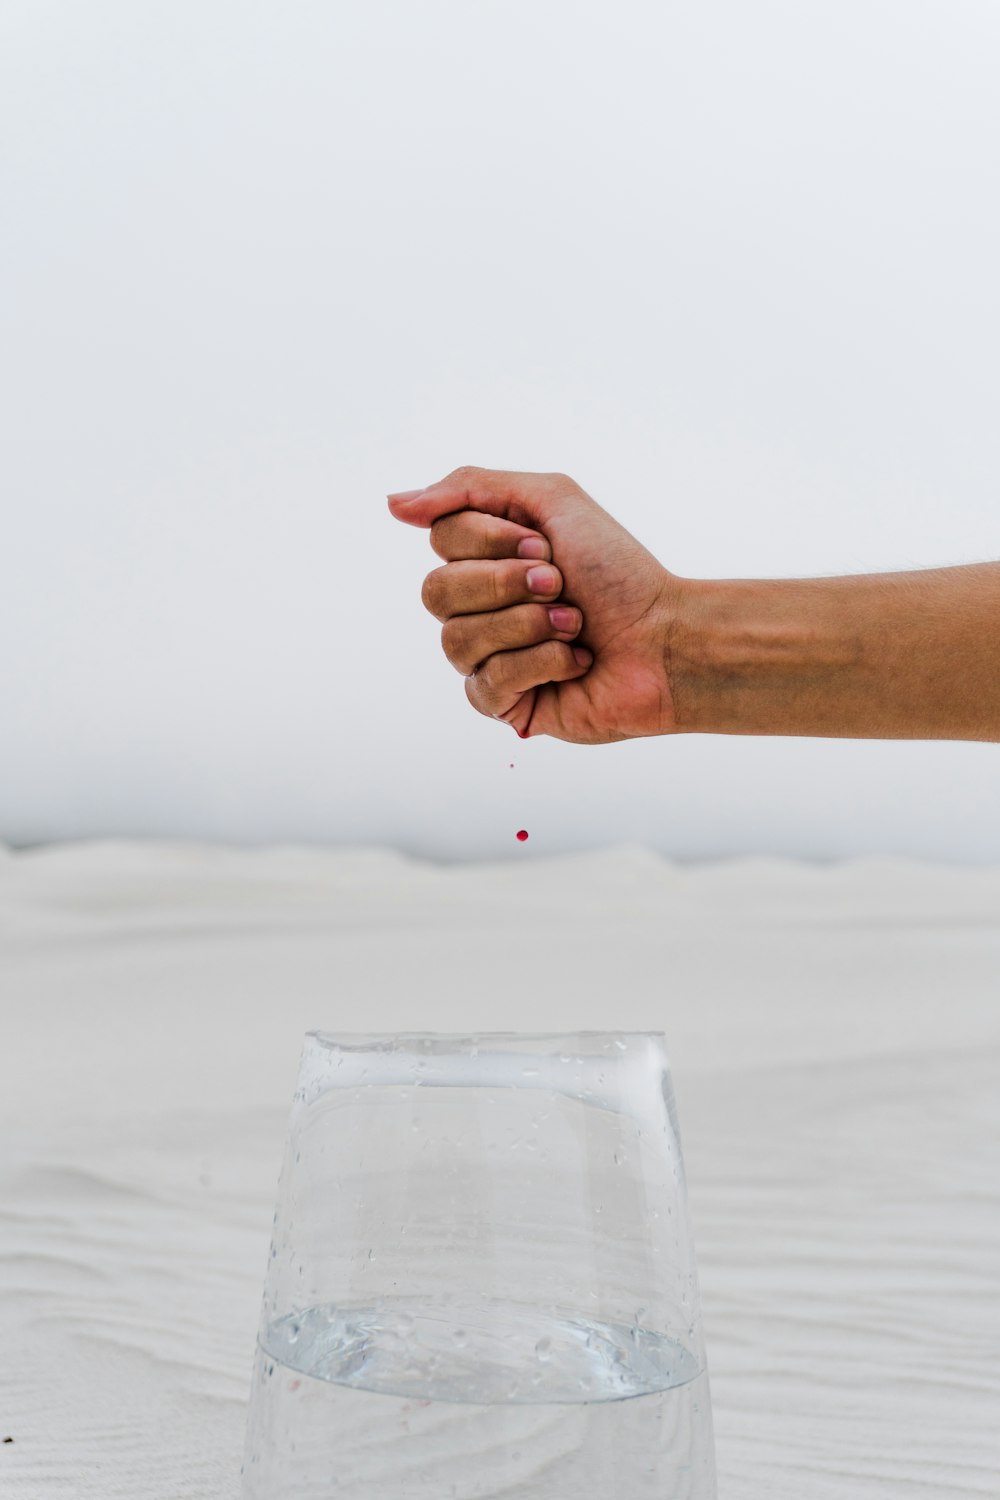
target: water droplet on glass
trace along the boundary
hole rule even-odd
[[[453,1341],[457,1347],[461,1348],[466,1345],[468,1336],[464,1328],[458,1328],[454,1330],[452,1335]]]
[[[552,1343],[551,1338],[545,1336],[536,1343],[535,1352],[537,1359],[541,1362],[546,1362],[550,1358]]]

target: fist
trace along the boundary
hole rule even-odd
[[[445,656],[464,677],[467,698],[479,712],[512,725],[522,737],[544,734],[576,743],[594,744],[671,731],[675,727],[669,677],[670,630],[682,584],[568,476],[557,473],[523,473],[464,467],[424,490],[388,496],[395,518],[430,531],[431,547],[445,563],[427,575],[421,592],[425,606],[441,623]]]

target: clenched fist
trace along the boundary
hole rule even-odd
[[[430,530],[431,546],[445,564],[429,574],[422,585],[424,606],[442,623],[442,646],[450,662],[464,675],[467,697],[478,711],[511,724],[521,736],[543,734],[578,743],[594,744],[669,732],[674,727],[669,672],[670,631],[681,580],[675,577],[570,478],[560,473],[522,473],[463,467],[422,491],[389,495],[390,510],[397,519]]]

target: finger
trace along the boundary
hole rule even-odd
[[[551,639],[570,642],[583,627],[582,613],[574,607],[561,605],[549,607],[541,604],[526,604],[484,614],[456,615],[445,621],[442,631],[442,645],[448,661],[465,676],[480,663],[497,652],[526,648]]]
[[[566,500],[579,500],[583,493],[570,477],[561,473],[540,473],[494,470],[463,465],[441,480],[420,491],[401,492],[388,496],[390,510],[397,519],[425,529],[443,516],[465,510],[484,512],[544,531],[546,518]]]
[[[544,683],[565,681],[580,677],[588,670],[592,660],[592,654],[584,648],[553,641],[549,641],[527,649],[498,653],[488,658],[466,681],[466,692],[470,702],[482,713],[495,717],[505,717],[514,709],[523,694]]]
[[[434,521],[431,527],[431,546],[436,553],[447,561],[470,559],[497,559],[517,557],[548,561],[553,554],[548,540],[539,533],[500,518],[474,511],[463,511]]]
[[[451,562],[427,575],[422,586],[422,601],[429,612],[442,622],[455,615],[487,612],[526,602],[539,601],[553,603],[563,587],[562,575],[554,565],[511,559],[494,561],[472,560]]]

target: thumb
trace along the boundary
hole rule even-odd
[[[534,528],[543,528],[563,498],[577,489],[573,481],[563,474],[502,471],[464,466],[423,490],[397,493],[387,496],[391,512],[398,520],[426,529],[443,516],[465,510],[475,510]]]

